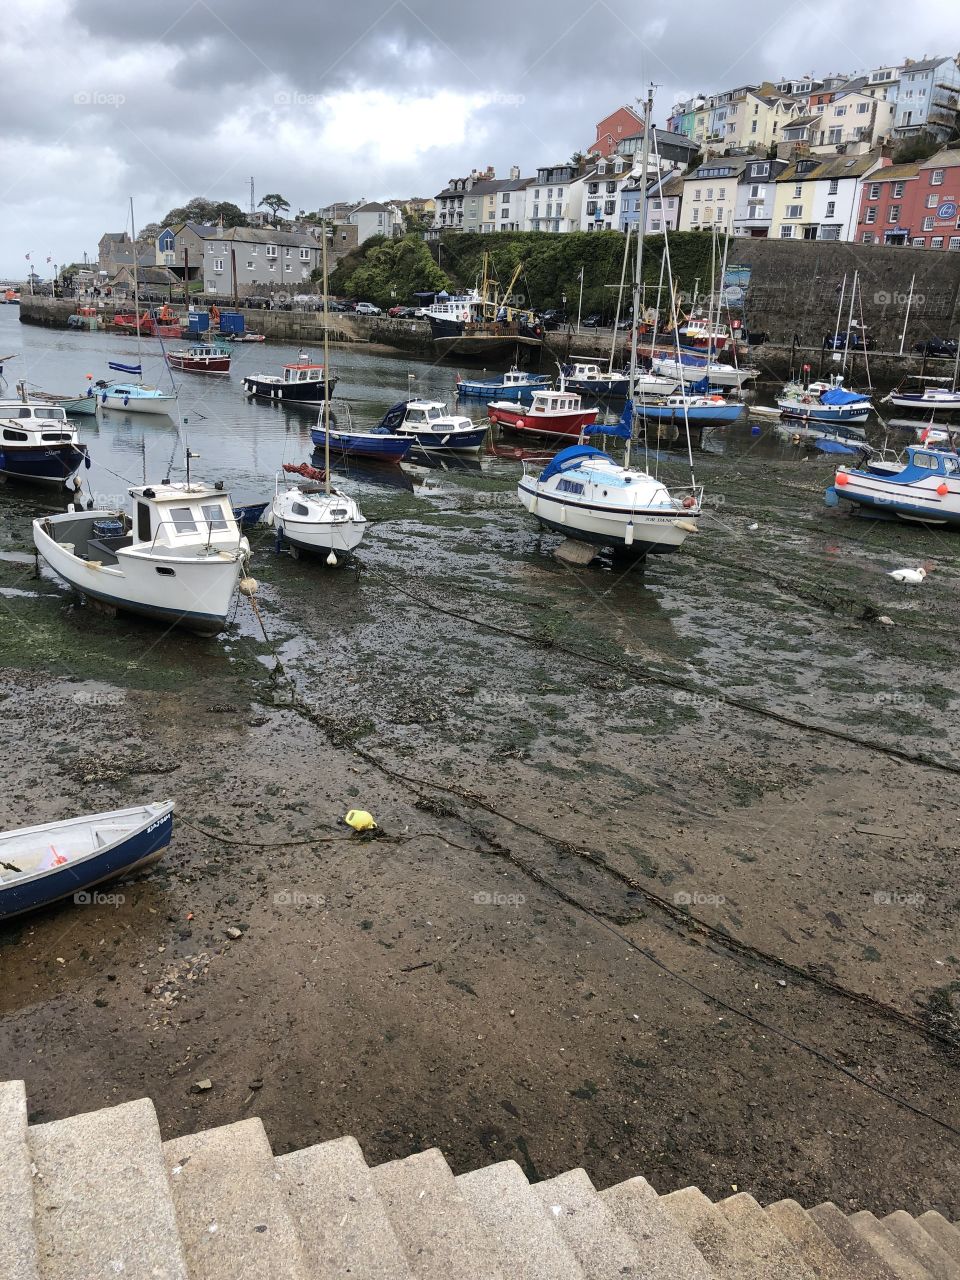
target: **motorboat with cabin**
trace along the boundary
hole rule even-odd
[[[667,396],[655,401],[640,401],[637,408],[638,415],[647,421],[677,425],[727,425],[738,421],[745,412],[746,406],[741,402],[728,402],[719,394],[709,394],[705,392],[698,394],[678,394]]]
[[[322,363],[312,362],[308,354],[302,350],[296,363],[284,365],[279,375],[259,373],[245,375],[242,380],[243,390],[248,395],[297,405],[320,406],[336,387],[337,376],[331,371],[327,377],[327,371]]]
[[[526,407],[496,400],[488,405],[488,416],[492,424],[505,426],[520,433],[559,438],[578,439],[583,428],[597,421],[598,408],[584,409],[580,395],[566,389],[562,377],[559,390],[537,390],[534,394],[530,406]]]
[[[176,348],[166,352],[166,359],[169,366],[180,371],[207,374],[229,374],[233,354],[229,348],[215,344],[202,343],[183,348]]]
[[[776,400],[782,416],[807,421],[839,423],[865,422],[873,409],[870,399],[861,393],[849,391],[844,387],[842,375],[834,375],[827,381],[813,381],[806,384],[796,382],[787,384]]]
[[[534,312],[513,304],[513,290],[523,268],[522,263],[518,264],[506,288],[501,292],[498,283],[490,271],[489,255],[484,253],[481,286],[461,295],[451,296],[442,291],[422,311],[430,326],[436,349],[442,354],[455,354],[464,358],[483,358],[525,346],[540,347],[543,341],[543,329]]]
[[[54,572],[83,595],[108,606],[147,617],[203,635],[215,635],[224,628],[250,548],[237,523],[228,494],[222,488],[190,481],[131,488],[132,513],[110,509],[70,510],[33,520],[33,538],[38,553]]]
[[[384,415],[377,428],[411,440],[416,447],[424,450],[450,452],[478,452],[485,442],[489,428],[486,423],[479,425],[467,416],[450,414],[442,402],[414,399],[397,403]]]
[[[14,480],[62,486],[69,485],[82,466],[90,467],[87,445],[80,443],[78,428],[69,421],[64,407],[28,398],[0,401],[0,473]]]
[[[652,370],[663,377],[674,379],[676,384],[685,384],[699,383],[705,376],[711,387],[740,390],[748,382],[759,377],[759,370],[752,367],[741,367],[717,361],[691,351],[681,351],[679,362],[675,353],[653,355],[651,361]]]
[[[908,445],[906,461],[881,458],[868,461],[862,468],[840,467],[836,473],[834,483],[826,492],[827,505],[836,505],[841,500],[869,509],[876,514],[891,514],[904,521],[923,524],[960,526],[960,457],[954,452]]]
[[[946,412],[960,411],[960,390],[947,378],[912,375],[903,380],[884,397],[881,403],[888,403],[897,407],[918,411],[938,410]]]
[[[411,436],[400,435],[379,425],[369,430],[360,430],[354,426],[349,405],[343,400],[330,400],[319,415],[317,425],[311,432],[311,439],[316,449],[325,449],[329,443],[330,452],[339,456],[391,462],[399,462],[413,448],[414,442]]]
[[[474,397],[487,400],[495,398],[517,401],[529,398],[536,389],[547,387],[550,381],[549,376],[520,370],[515,365],[498,379],[488,380],[473,380],[463,379],[458,373],[456,381],[457,393],[459,397]]]

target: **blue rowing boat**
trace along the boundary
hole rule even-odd
[[[172,838],[174,802],[164,801],[0,833],[0,921],[69,898],[81,904],[96,904],[99,895],[90,891],[97,885],[141,869],[158,859]]]

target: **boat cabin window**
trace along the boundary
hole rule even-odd
[[[292,510],[293,514],[301,516],[309,516],[310,512],[308,507],[295,501],[292,505]]]
[[[176,534],[195,533],[197,528],[192,509],[189,507],[171,509],[171,518]]]
[[[409,409],[407,415],[407,421],[414,423],[421,423],[426,421],[426,416],[423,410],[419,409]]]
[[[936,470],[938,469],[938,461],[936,457],[923,453],[916,453],[914,456],[914,463],[918,468]]]
[[[434,421],[440,419],[443,415],[442,409],[436,405],[427,410],[427,420]]]
[[[137,502],[137,535],[139,540],[143,542],[149,542],[151,539],[151,514],[149,506],[145,503]]]
[[[56,431],[45,431],[41,433],[41,439],[43,442],[56,443],[69,443],[72,439],[70,432]]]
[[[222,505],[219,503],[201,504],[201,510],[205,524],[212,531],[221,531],[228,529],[228,523]]]
[[[8,418],[28,418],[32,417],[32,411],[30,407],[26,406],[19,406],[4,412],[4,416]]]
[[[23,442],[28,441],[29,436],[26,432],[10,428],[4,428],[3,433],[3,439],[7,441],[12,441]]]
[[[63,421],[66,417],[65,411],[61,408],[50,408],[42,411],[38,411],[36,416],[49,420],[58,421]]]
[[[960,459],[948,456],[943,456],[943,465],[945,473],[952,475],[960,473]]]

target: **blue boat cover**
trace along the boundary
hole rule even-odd
[[[575,467],[588,458],[595,457],[610,460],[608,455],[602,451],[590,446],[576,445],[562,450],[556,455],[540,474],[540,481],[544,481],[553,476]]]
[[[703,378],[691,384],[688,391],[692,394],[704,394],[709,391],[710,386],[709,377],[705,375]]]
[[[858,449],[840,441],[824,438],[814,441],[815,448],[820,452],[832,454],[845,454],[847,455],[859,453]]]
[[[622,439],[627,440],[632,438],[633,403],[628,400],[625,405],[619,420],[616,424],[608,424],[597,422],[588,425],[583,428],[583,436],[600,435],[611,436]]]
[[[858,402],[862,402],[865,398],[861,395],[848,391],[841,387],[833,387],[821,394],[821,403],[828,405],[847,405]]]
[[[402,401],[390,408],[378,424],[378,428],[383,428],[388,432],[392,433],[403,423],[408,403],[408,401]]]
[[[142,368],[140,364],[130,365],[118,362],[108,362],[108,368],[111,370],[136,375],[142,375]]]

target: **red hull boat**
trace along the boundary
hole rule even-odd
[[[520,433],[566,439],[578,439],[582,428],[595,422],[598,414],[597,408],[583,410],[580,396],[564,389],[562,383],[559,391],[535,390],[529,408],[514,402],[496,401],[489,403],[487,409],[491,423],[504,425]]]
[[[232,356],[231,352],[200,345],[188,348],[177,349],[167,352],[166,357],[169,366],[182,371],[211,374],[229,374]]]

